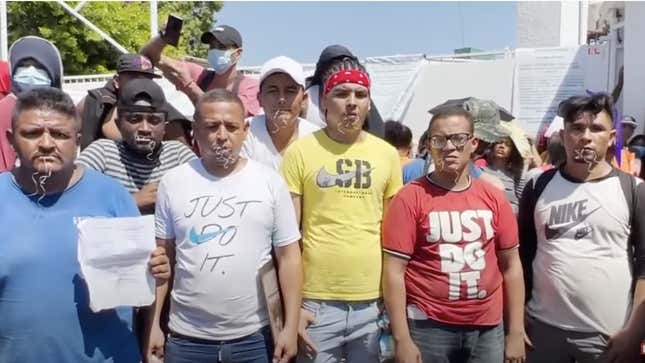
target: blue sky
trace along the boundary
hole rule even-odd
[[[338,43],[345,45],[361,58],[372,56],[424,53],[429,54],[448,54],[463,46],[489,50],[498,50],[507,46],[513,48],[516,44],[516,27],[517,11],[515,2],[241,2],[227,1],[216,16],[218,24],[228,24],[237,28],[243,36],[245,53],[241,62],[244,66],[261,65],[265,60],[278,55],[287,55],[303,63],[314,63],[325,45]]]

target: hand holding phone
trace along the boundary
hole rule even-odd
[[[183,25],[183,20],[175,15],[170,14],[168,17],[165,28],[161,31],[161,35],[165,42],[170,45],[177,47],[178,45],[182,27]]]

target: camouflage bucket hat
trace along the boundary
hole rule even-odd
[[[475,98],[471,98],[463,104],[463,108],[473,116],[474,131],[475,137],[484,141],[491,143],[497,142],[506,137],[510,137],[510,132],[506,129],[502,127],[499,108],[493,101],[487,100],[482,100]]]
[[[501,125],[501,120],[509,121],[514,118],[512,114],[503,108],[499,107],[494,101],[488,100],[483,100],[473,97],[449,100],[437,106],[430,110],[429,113],[435,114],[443,109],[451,107],[461,107],[473,116],[475,137],[483,141],[490,143],[495,143],[506,137],[510,136],[510,132]]]

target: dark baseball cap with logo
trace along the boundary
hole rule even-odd
[[[117,69],[117,73],[130,72],[139,73],[149,75],[155,78],[161,78],[160,75],[155,74],[153,65],[151,61],[146,57],[142,55],[138,54],[124,54],[118,59]]]
[[[162,112],[167,114],[167,105],[165,96],[160,86],[154,80],[144,78],[130,80],[120,91],[117,105],[120,110],[135,112]]]
[[[234,28],[230,26],[226,25],[218,25],[211,30],[203,33],[201,37],[201,42],[205,44],[209,44],[212,38],[216,38],[218,42],[227,47],[234,46],[238,48],[242,48],[242,38],[239,32]]]

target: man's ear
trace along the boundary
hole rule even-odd
[[[113,82],[115,89],[119,90],[119,77],[118,73],[116,74],[115,74],[113,78]]]
[[[11,146],[15,153],[16,150],[15,139],[13,132],[11,128],[9,128],[8,130],[7,128],[5,135]]]
[[[304,90],[303,91],[303,96],[301,102],[301,110],[306,110],[308,107],[309,101],[309,97],[308,93]]]
[[[616,129],[612,129],[610,132],[610,137],[608,145],[608,147],[613,147],[616,145],[617,141],[617,133]],[[625,146],[627,145],[622,145]]]
[[[243,52],[243,48],[238,48],[233,52],[231,62],[237,64],[238,62],[241,58]]]

